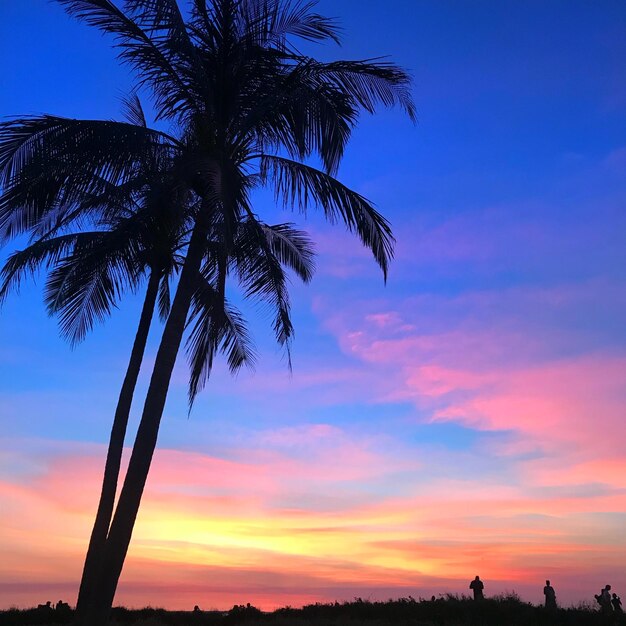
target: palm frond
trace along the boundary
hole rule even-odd
[[[336,21],[313,12],[316,2],[268,0],[247,0],[241,4],[244,17],[244,33],[249,34],[254,34],[254,41],[259,45],[273,44],[283,48],[287,45],[286,38],[291,35],[308,41],[317,42],[330,39],[339,44],[339,29]]]
[[[341,44],[339,36],[340,30],[335,19],[325,17],[312,11],[318,2],[298,2],[291,2],[275,3],[281,5],[281,9],[277,14],[272,31],[275,36],[286,36],[293,35],[305,40],[317,42],[332,39],[336,44]]]
[[[67,13],[114,37],[116,47],[120,50],[119,57],[136,71],[139,78],[140,84],[149,86],[153,92],[157,109],[157,119],[170,119],[181,112],[194,107],[195,97],[190,91],[181,76],[183,68],[174,54],[168,49],[167,40],[160,45],[155,41],[134,21],[108,0],[55,0],[65,7]]]
[[[280,261],[274,253],[265,233],[257,219],[249,219],[246,228],[240,230],[234,253],[235,268],[238,274],[239,281],[246,296],[254,298],[268,305],[274,316],[273,329],[278,343],[285,348],[289,367],[291,368],[290,343],[294,333],[290,312],[290,301],[288,289],[288,280]]]
[[[386,281],[389,263],[393,255],[394,240],[389,223],[372,205],[368,200],[325,173],[301,163],[281,157],[265,155],[261,158],[261,172],[266,182],[272,185],[277,201],[282,201],[286,206],[299,208],[302,212],[312,205],[321,207],[330,223],[342,221],[350,231],[355,231],[365,246],[369,248],[380,267]]]
[[[159,285],[158,298],[157,302],[159,317],[162,322],[166,322],[171,306],[171,296],[170,291],[169,276],[164,275]]]
[[[202,275],[198,275],[197,287],[193,297],[188,324],[191,330],[186,343],[188,359],[190,367],[190,376],[188,396],[190,410],[197,395],[204,387],[210,375],[217,352],[225,354],[229,369],[233,374],[245,365],[253,369],[256,359],[256,353],[251,337],[241,313],[234,307],[228,304],[219,293]]]
[[[278,67],[268,64],[268,75],[259,85],[255,84],[250,96],[250,103],[244,110],[239,131],[244,137],[250,132],[256,132],[263,151],[277,147],[286,148],[292,158],[303,159],[315,152],[321,157],[327,173],[334,174],[337,170],[353,128],[356,123],[360,108],[372,114],[378,105],[390,107],[398,105],[415,121],[415,108],[410,91],[410,76],[395,64],[377,60],[347,61],[324,63],[299,55],[293,55],[288,63],[283,63]]]
[[[315,254],[313,242],[305,231],[296,229],[293,224],[288,223],[274,225],[270,225],[248,219],[242,225],[243,230],[252,230],[251,234],[246,233],[245,237],[263,236],[270,250],[280,263],[293,270],[302,281],[307,283],[312,280],[315,269]]]
[[[125,119],[131,124],[142,127],[147,128],[147,124],[142,104],[136,91],[133,91],[122,99],[122,108]]]
[[[184,17],[176,0],[125,0],[125,10],[144,31],[159,50],[179,73],[181,78],[189,78],[194,75],[202,72],[201,62],[188,30]],[[196,93],[189,89],[189,82],[187,86],[188,93]],[[181,73],[181,69],[186,71]]]
[[[44,239],[34,242],[25,249],[16,251],[10,255],[0,273],[0,305],[12,290],[18,291],[24,276],[34,274],[38,269],[52,266],[71,251],[77,245],[85,245],[99,238],[102,233],[96,232],[84,232],[65,235],[50,239]]]
[[[125,8],[128,13],[132,15],[135,21],[142,26],[150,33],[157,31],[164,31],[168,37],[181,38],[185,39],[190,43],[183,16],[176,0],[125,0]]]
[[[45,115],[33,117],[22,117],[0,124],[0,183],[4,189],[0,201],[0,236],[5,239],[35,227],[47,212],[56,211],[58,215],[73,210],[79,202],[85,210],[91,200],[101,197],[111,198],[112,190],[117,186],[120,192],[148,161],[153,161],[157,157],[163,160],[169,159],[175,148],[172,138],[162,133],[133,124],[95,120],[77,120]],[[93,211],[98,203],[94,202],[92,207]]]
[[[130,241],[118,232],[106,232],[84,245],[76,246],[70,255],[64,258],[50,274],[46,283],[44,299],[49,313],[58,315],[61,335],[73,345],[83,340],[89,330],[98,322],[102,322],[116,306],[122,293],[129,289],[135,289],[141,276],[142,266],[137,260],[141,253],[134,241]]]
[[[309,72],[318,80],[329,83],[355,100],[358,105],[370,113],[374,113],[377,105],[382,104],[387,107],[400,106],[412,121],[416,121],[416,111],[410,90],[411,79],[407,72],[395,64],[377,59],[371,59],[356,61],[338,61],[327,63],[321,63],[308,58],[306,63]]]
[[[286,149],[291,158],[303,159],[315,152],[319,155],[329,173],[336,172],[358,115],[355,103],[343,92],[312,74],[307,63],[303,62],[272,72],[251,95],[249,103],[240,121],[238,132],[244,137],[253,132],[263,152]]]
[[[74,172],[82,178],[89,176],[114,183],[125,180],[139,161],[143,161],[147,156],[160,149],[168,153],[175,148],[175,140],[164,133],[133,124],[120,122],[96,120],[80,120],[48,115],[30,117],[19,117],[0,124],[0,182],[6,187],[14,180],[24,176],[24,170],[28,165],[44,168],[44,173],[49,179],[55,172],[60,178],[64,173],[67,178]],[[66,184],[66,179],[56,182]]]

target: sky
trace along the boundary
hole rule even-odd
[[[182,354],[175,370],[154,460],[116,601],[129,606],[226,608],[247,601],[265,609],[317,601],[465,593],[477,573],[485,582],[486,596],[514,590],[526,601],[541,602],[544,579],[550,578],[562,605],[588,601],[607,583],[626,594],[626,202],[626,5],[620,0],[475,0],[321,0],[319,11],[341,20],[344,45],[305,49],[324,59],[388,56],[412,72],[418,116],[415,126],[397,110],[363,117],[339,171],[340,180],[372,200],[393,224],[398,246],[387,284],[367,252],[342,227],[326,225],[316,214],[287,216],[305,227],[316,241],[317,273],[308,287],[293,281],[294,344],[292,374],[272,339],[270,321],[259,307],[246,308],[260,354],[256,370],[231,377],[220,363],[189,416],[186,401],[187,368]],[[129,295],[110,319],[73,350],[60,338],[56,321],[44,313],[41,275],[4,303],[0,322],[0,609],[60,599],[73,603],[96,504],[111,420],[139,315],[141,297]],[[132,74],[118,64],[108,38],[69,18],[53,1],[0,2],[1,117],[44,112],[79,118],[121,119],[120,98],[132,88]],[[135,429],[161,328],[155,323],[130,428]],[[262,194],[258,199],[259,213],[285,219]],[[2,260],[18,243],[0,250]]]

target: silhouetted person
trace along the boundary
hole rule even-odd
[[[546,580],[546,584],[544,587],[543,591],[545,598],[545,605],[546,609],[553,610],[557,608],[556,600],[556,596],[554,588],[552,587],[549,580]]]
[[[477,575],[474,580],[470,583],[469,588],[473,590],[474,600],[480,600],[484,599],[483,591],[484,587],[483,583],[480,579],[478,575]]]
[[[196,613],[200,613],[201,611],[201,610],[198,605],[195,605],[193,609],[193,612]]]
[[[622,605],[620,597],[615,593],[613,593],[612,596],[611,602],[613,609],[615,613],[623,613]]]
[[[613,614],[613,607],[611,602],[612,598],[610,593],[611,587],[610,585],[606,585],[601,591],[599,595],[595,595],[596,599],[600,605],[602,614]]]

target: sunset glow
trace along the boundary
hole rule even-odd
[[[347,35],[343,48],[323,50],[329,57],[364,58],[387,55],[414,74],[419,123],[414,126],[396,112],[364,118],[345,157],[340,178],[369,199],[391,220],[398,245],[386,286],[372,259],[351,234],[316,217],[286,214],[260,193],[257,206],[275,222],[295,221],[310,232],[318,252],[316,277],[308,287],[293,281],[295,339],[292,374],[271,336],[271,322],[260,309],[244,304],[260,352],[257,368],[232,378],[221,362],[188,415],[186,359],[179,354],[156,453],[115,604],[222,609],[247,601],[264,609],[320,601],[468,593],[469,581],[479,573],[487,596],[513,589],[526,601],[543,602],[543,580],[550,578],[563,605],[589,600],[606,583],[626,595],[626,82],[626,5],[615,2],[391,2],[387,13],[376,3],[322,0],[319,12],[339,17]],[[6,300],[0,314],[0,608],[32,606],[47,600],[75,602],[83,559],[97,503],[111,419],[139,315],[142,294],[132,295],[74,351],[60,339],[55,320],[45,316],[40,278]],[[117,63],[106,38],[66,17],[60,7],[42,0],[0,6],[0,57],[10,59],[7,85],[0,92],[0,116],[44,112],[77,117],[119,119],[119,95],[131,87],[132,75]],[[131,447],[159,335],[157,321],[133,409]]]

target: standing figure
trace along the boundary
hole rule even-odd
[[[555,589],[550,585],[550,580],[546,580],[546,584],[544,587],[543,591],[545,598],[545,609],[555,610],[557,607]]]
[[[613,593],[612,596],[611,602],[613,609],[615,613],[623,613],[621,600],[619,596],[618,597],[616,593]]]
[[[473,590],[474,600],[483,600],[484,598],[483,592],[484,586],[483,582],[480,579],[478,575],[477,575],[474,580],[470,583],[469,588]]]
[[[611,596],[610,592],[611,586],[607,584],[601,591],[599,595],[595,595],[596,600],[600,604],[601,608],[601,612],[606,615],[609,615],[613,613],[613,609]]]

